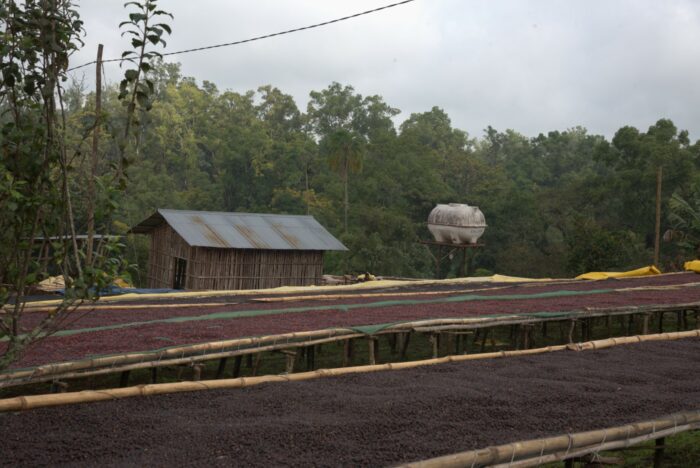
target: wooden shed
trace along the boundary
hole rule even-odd
[[[287,285],[296,286],[320,284],[323,272],[323,256],[325,251],[346,251],[346,247],[311,216],[218,212],[211,212],[158,209],[155,213],[131,229],[131,233],[150,235],[150,247],[147,273],[148,287],[155,288],[227,290],[268,288]]]

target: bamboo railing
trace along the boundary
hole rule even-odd
[[[28,384],[109,374],[156,367],[188,364],[229,357],[302,347],[347,340],[360,337],[411,332],[415,331],[437,333],[444,331],[471,330],[498,326],[535,324],[551,321],[571,321],[583,318],[589,319],[596,317],[694,310],[700,309],[700,302],[668,306],[629,306],[617,308],[585,309],[558,314],[550,317],[536,317],[516,314],[492,317],[429,319],[400,323],[388,326],[371,335],[360,333],[351,328],[339,328],[235,339],[167,348],[159,351],[135,352],[43,365],[28,369],[21,369],[0,374],[0,388]]]
[[[686,431],[700,428],[700,409],[671,415],[652,420],[616,427],[518,442],[458,453],[403,465],[402,468],[434,468],[481,467],[485,466],[523,468],[582,456],[592,453],[631,446],[650,440],[662,438]]]
[[[700,337],[700,329],[682,332],[666,333],[658,335],[643,335],[619,339],[615,338],[584,343],[577,347],[563,345],[524,350],[504,351],[467,355],[454,355],[424,360],[396,363],[391,363],[320,370],[283,375],[272,375],[227,379],[142,385],[123,388],[94,391],[90,390],[66,393],[14,397],[0,400],[0,412],[25,410],[53,406],[101,401],[132,397],[206,390],[248,387],[265,383],[298,381],[354,374],[406,369],[450,363],[489,359],[536,355],[567,350],[585,351],[648,341],[673,340]]]

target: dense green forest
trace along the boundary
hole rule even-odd
[[[350,253],[327,255],[327,272],[335,273],[370,272],[383,275],[429,277],[435,273],[431,256],[417,240],[431,238],[424,223],[435,203],[458,202],[479,206],[485,214],[489,227],[482,239],[486,245],[475,258],[473,274],[497,273],[533,276],[568,276],[591,270],[630,268],[653,263],[656,175],[658,165],[663,166],[662,233],[672,228],[672,194],[676,194],[675,212],[682,199],[693,199],[700,181],[700,142],[691,143],[688,132],[678,130],[672,121],[663,118],[644,131],[625,125],[609,141],[580,127],[528,137],[511,130],[500,131],[488,125],[482,135],[474,136],[452,126],[449,116],[438,106],[412,115],[398,125],[396,117],[399,112],[379,96],[361,96],[349,85],[333,83],[323,90],[311,91],[307,109],[301,110],[290,95],[269,85],[244,93],[218,90],[215,84],[182,76],[178,64],[160,64],[151,74],[156,87],[152,111],[141,114],[130,150],[129,183],[113,200],[117,210],[101,223],[113,233],[122,233],[157,208],[303,214],[313,215],[348,246]],[[75,82],[66,92],[68,119],[77,148],[84,143],[94,117],[94,96]],[[106,92],[104,132],[118,135],[121,109],[115,86]],[[695,252],[670,241],[662,243],[662,270],[673,270]],[[101,149],[104,174],[119,159],[115,139],[104,138]],[[145,240],[129,239],[129,255],[134,263],[145,264]],[[77,204],[84,199],[82,177],[74,177]],[[79,233],[86,225],[77,208]]]

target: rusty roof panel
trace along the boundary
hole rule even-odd
[[[132,229],[133,233],[147,233],[164,222],[169,224],[191,246],[222,248],[289,250],[348,250],[345,246],[333,236],[311,216],[191,211],[159,209],[156,213]]]

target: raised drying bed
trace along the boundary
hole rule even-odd
[[[537,438],[546,438],[663,419],[667,415],[700,409],[700,339],[640,343],[582,352],[565,351],[422,366],[389,372],[356,373],[337,377],[263,385],[240,389],[219,389],[55,407],[0,415],[0,430],[5,434],[41,434],[41,437],[7,437],[0,439],[0,450],[11,465],[72,463],[89,464],[154,464],[208,466],[214,464],[269,465],[391,465]],[[574,437],[569,455],[577,455],[579,436]],[[684,429],[683,419],[675,419],[679,431]],[[630,442],[639,435],[630,429]],[[186,384],[203,388],[206,382]],[[610,440],[620,440],[612,431]],[[669,426],[659,424],[659,432]]]

